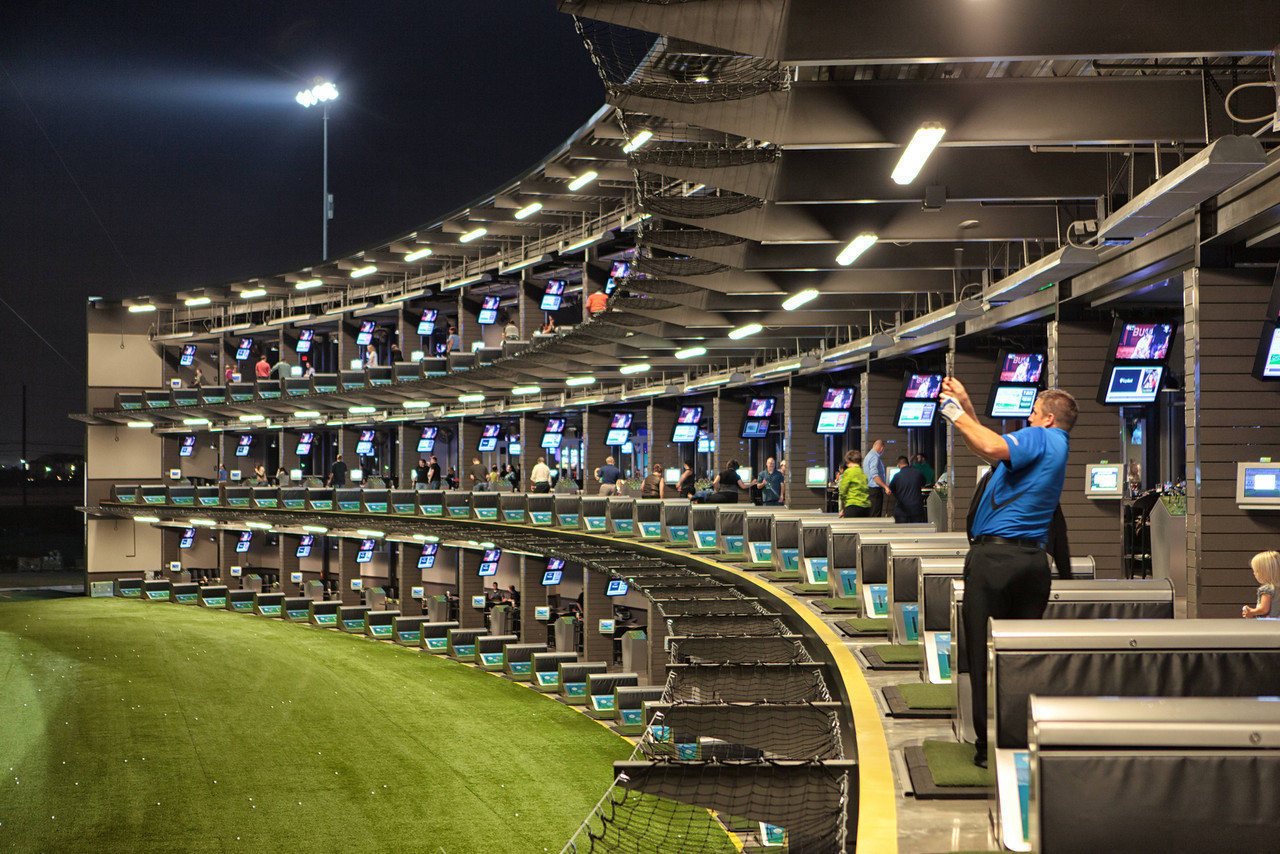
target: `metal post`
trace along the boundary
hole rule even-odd
[[[327,101],[324,105],[323,118],[323,173],[322,196],[322,260],[327,260],[328,252],[327,226],[331,215],[330,199],[327,187],[328,183],[328,135],[327,131],[329,116],[329,104]]]

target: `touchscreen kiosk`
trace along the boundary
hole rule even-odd
[[[627,444],[629,440],[629,430],[625,429],[610,429],[606,436],[605,444],[611,446],[619,446]]]
[[[500,298],[496,296],[487,296],[483,298],[482,307],[477,319],[478,324],[483,325],[492,325],[496,323],[497,317],[497,312],[500,302]]]
[[[313,329],[304,329],[299,331],[299,338],[295,347],[295,352],[302,354],[310,352],[315,333]]]
[[[357,443],[355,451],[358,456],[372,456],[374,452],[373,446],[375,438],[375,430],[361,430],[360,438]]]
[[[417,564],[418,569],[429,569],[433,567],[438,550],[438,543],[424,543]]]
[[[299,544],[296,549],[295,554],[296,558],[306,558],[310,556],[312,548],[314,544],[314,535],[310,534],[305,534],[300,537]]]
[[[672,444],[684,444],[697,441],[698,437],[698,428],[702,417],[703,407],[699,406],[682,406],[677,415],[676,423],[673,429],[671,440]]]
[[[192,434],[182,436],[179,455],[182,457],[189,457],[193,455],[196,441],[196,436]]]
[[[314,432],[302,432],[295,448],[295,453],[298,457],[310,455],[315,438]]]
[[[1254,377],[1261,380],[1280,380],[1280,326],[1268,322],[1264,326],[1255,360],[1253,372]]]
[[[1264,462],[1242,462],[1237,464],[1236,493],[1236,502],[1241,509],[1280,509],[1280,463]]]
[[[988,416],[994,418],[1012,418],[1023,419],[1031,416],[1038,393],[1038,388],[1034,386],[1002,385],[998,384],[989,395]]]
[[[1124,479],[1122,464],[1091,464],[1086,466],[1085,495],[1093,499],[1112,498],[1121,498],[1123,494]]]
[[[482,424],[482,433],[477,448],[478,452],[487,452],[495,450],[501,430],[501,425],[494,423]]]
[[[678,484],[681,474],[681,468],[666,468],[664,471],[664,479],[665,483],[673,485]]]
[[[376,548],[376,539],[363,539],[357,553],[356,560],[356,564],[365,564],[371,562],[374,549]]]
[[[1147,404],[1155,401],[1159,393],[1164,369],[1162,365],[1113,365],[1104,388],[1103,404]]]
[[[491,576],[496,575],[499,561],[501,554],[501,549],[493,548],[495,549],[485,549],[479,569],[478,576]]]
[[[933,422],[937,404],[933,401],[920,401],[904,400],[900,405],[897,421],[897,427],[901,428],[922,427],[930,427]]]
[[[418,453],[428,453],[433,451],[438,429],[436,426],[425,426],[422,430],[417,447]]]
[[[542,586],[555,586],[561,583],[563,572],[562,570],[553,570],[549,569],[543,573]]]
[[[821,410],[818,414],[815,430],[816,434],[837,434],[844,433],[848,428],[851,414],[847,411],[829,411]]]
[[[629,591],[629,585],[625,580],[619,579],[610,579],[606,588],[605,595],[610,597],[623,596]]]
[[[252,531],[242,531],[239,535],[235,551],[238,553],[244,553],[248,552],[252,543],[252,539],[253,535]]]
[[[548,312],[558,311],[561,307],[566,285],[566,281],[552,280],[547,283],[540,305],[540,310]]]
[[[438,311],[434,309],[424,309],[419,320],[416,333],[420,336],[433,335],[438,315]]]
[[[181,366],[191,366],[194,362],[197,349],[197,345],[192,344],[183,345],[179,362]]]
[[[822,487],[827,485],[828,481],[828,467],[808,467],[806,470],[805,482],[808,487]]]
[[[770,418],[748,418],[744,420],[740,433],[740,437],[745,439],[754,438],[763,438],[767,436],[770,428]]]
[[[362,321],[356,337],[356,344],[362,347],[366,346],[372,342],[374,332],[376,328],[376,322],[371,320]]]

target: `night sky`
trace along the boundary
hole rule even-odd
[[[29,456],[82,450],[83,428],[65,413],[84,411],[85,303],[90,295],[117,298],[233,281],[305,267],[321,258],[322,112],[297,105],[293,96],[319,74],[333,80],[341,92],[329,122],[330,192],[336,196],[329,255],[348,254],[435,220],[511,180],[559,145],[603,103],[603,90],[570,17],[556,12],[552,0],[464,0],[460,2],[204,2],[9,2],[0,11],[0,294],[0,466],[15,463],[19,453],[21,384],[28,384]]]

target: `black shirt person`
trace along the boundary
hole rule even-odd
[[[328,485],[335,488],[341,488],[346,486],[348,473],[348,466],[343,460],[342,455],[339,453],[331,469],[328,481]]]
[[[925,481],[923,473],[918,469],[910,466],[907,456],[899,456],[897,472],[890,482],[890,490],[895,498],[894,514],[896,523],[914,523],[926,521],[923,491]]]

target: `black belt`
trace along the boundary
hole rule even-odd
[[[988,544],[1009,545],[1044,550],[1046,546],[1046,542],[1029,539],[1015,538],[1007,538],[994,535],[979,535],[971,538],[971,545],[984,544]]]

